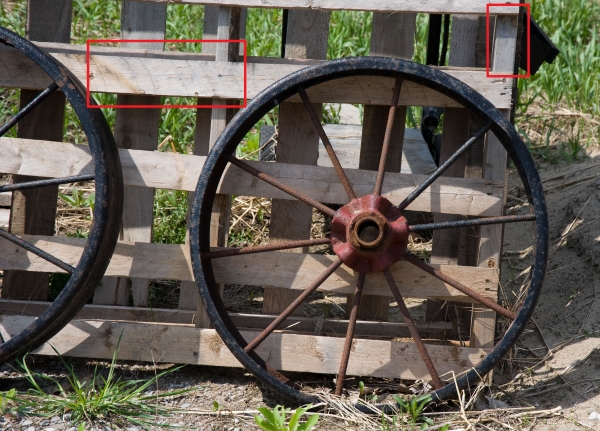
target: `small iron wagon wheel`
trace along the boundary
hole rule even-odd
[[[58,271],[70,274],[68,282],[52,304],[30,325],[0,345],[0,361],[4,361],[39,346],[61,330],[76,314],[91,297],[107,267],[117,241],[122,217],[123,195],[122,170],[114,138],[100,109],[87,109],[86,104],[86,90],[73,74],[55,60],[44,53],[33,44],[6,28],[0,27],[0,42],[18,50],[41,68],[51,78],[52,83],[0,128],[0,138],[14,127],[48,96],[56,91],[62,91],[79,119],[87,141],[92,160],[89,173],[72,176],[21,182],[0,186],[0,192],[15,191],[47,186],[88,181],[95,181],[95,204],[93,208],[93,220],[82,254],[77,263],[68,263],[4,229],[0,229],[0,237],[13,243],[19,248],[36,255],[56,266]]]
[[[378,57],[363,57],[337,60],[306,68],[287,76],[264,90],[236,115],[215,144],[206,161],[197,186],[193,205],[190,245],[194,275],[208,314],[222,340],[242,365],[268,386],[299,403],[317,402],[318,398],[292,383],[269,363],[270,354],[260,354],[260,345],[277,330],[285,329],[281,323],[335,272],[345,269],[356,274],[355,294],[349,318],[344,342],[338,341],[336,393],[341,395],[349,360],[352,356],[357,311],[366,281],[377,275],[389,287],[409,331],[414,357],[422,357],[434,389],[433,397],[439,401],[456,395],[456,387],[463,389],[479,381],[510,351],[531,316],[539,296],[545,273],[547,257],[547,215],[542,187],[531,156],[513,127],[491,103],[470,87],[443,72],[408,61]],[[418,258],[407,250],[410,232],[439,229],[453,229],[483,225],[527,221],[531,223],[534,248],[530,282],[519,307],[514,312],[469,287],[467,282],[460,282]],[[384,178],[391,175],[385,169],[392,126],[403,83],[417,84],[434,90],[452,99],[477,116],[483,126],[434,172],[424,176],[411,192],[394,202],[383,196]],[[492,132],[504,147],[518,172],[531,210],[527,214],[489,217],[471,218],[454,222],[409,224],[404,213],[441,176],[443,172],[488,131]],[[456,289],[475,303],[491,309],[504,319],[508,326],[494,347],[461,371],[456,386],[450,373],[441,373],[428,353],[437,347],[423,342],[402,296],[402,274],[392,275],[393,265],[414,266],[443,282],[451,289]],[[260,246],[216,250],[209,247],[211,213],[219,185],[229,172],[242,172],[248,173],[246,182],[267,183],[293,198],[304,202],[331,218],[331,234],[329,238],[287,242],[276,242]],[[215,265],[222,259],[227,259],[227,271],[240,259],[251,253],[262,253],[314,245],[330,243],[335,254],[319,275],[284,312],[273,318],[263,331],[242,333],[226,310],[217,285]],[[314,109],[310,95],[312,86],[333,82],[358,82],[350,77],[358,77],[365,82],[370,77],[386,77],[389,81],[390,108],[379,167],[366,193],[357,193],[358,186],[352,184],[350,172],[342,167]],[[303,104],[330,157],[341,194],[346,201],[337,211],[323,200],[314,199],[314,188],[302,191],[299,180],[291,186],[295,173],[285,174],[281,168],[270,170],[279,172],[279,178],[265,172],[270,169],[266,163],[244,161],[235,157],[237,147],[261,118],[286,99]],[[359,189],[366,191],[362,182]]]

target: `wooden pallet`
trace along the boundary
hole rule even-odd
[[[156,152],[159,110],[119,110],[115,131],[123,167],[126,195],[123,239],[118,246],[93,303],[86,306],[75,320],[35,353],[54,355],[51,344],[62,354],[109,359],[122,332],[120,359],[239,367],[208,321],[194,285],[187,245],[151,244],[152,200],[155,188],[193,191],[207,153],[231,116],[225,109],[198,109],[194,155]],[[449,64],[444,71],[473,87],[509,117],[515,84],[512,79],[488,78],[481,66],[481,46],[485,47],[484,15],[486,0],[371,1],[345,0],[270,0],[269,7],[290,8],[285,59],[248,57],[247,95],[250,99],[265,87],[292,72],[324,60],[330,9],[374,11],[371,55],[412,58],[415,13],[454,13]],[[215,105],[244,97],[243,68],[224,44],[206,44],[205,54],[163,52],[161,46],[148,47],[127,44],[127,48],[92,47],[91,55],[92,90],[119,94],[119,102],[159,103],[158,95],[197,97],[202,104]],[[491,216],[504,214],[506,153],[492,135],[484,145],[477,146],[411,205],[411,210],[437,213],[436,221],[450,215]],[[348,374],[409,379],[430,378],[404,324],[386,322],[387,311],[379,312],[391,295],[381,274],[366,278],[366,303],[357,326],[358,343],[349,365]],[[270,252],[268,257],[253,255],[215,260],[216,281],[225,284],[266,284],[264,315],[233,314],[234,321],[249,336],[261,329],[331,261],[332,256],[300,253]],[[350,181],[359,195],[370,193],[375,177],[372,166],[380,150],[362,136],[382,133],[380,115],[391,98],[389,78],[339,80],[307,90],[312,102],[365,104],[364,126],[326,126],[326,131],[346,137],[333,143],[340,148]],[[319,157],[319,142],[310,122],[295,121],[304,112],[299,100],[291,99],[281,106],[278,132],[285,137],[277,163],[251,162],[260,169],[323,202],[344,204],[348,199],[333,169]],[[469,341],[428,346],[439,373],[462,372],[478,362],[494,344],[495,314],[474,304],[470,298],[402,261],[392,267],[404,297],[461,303],[471,314]],[[256,350],[279,370],[337,373],[344,338],[333,335],[344,333],[347,321],[293,316],[288,319],[291,328],[277,332]],[[502,228],[482,227],[474,238],[463,232],[449,238],[445,232],[434,237],[432,264],[487,297],[497,300]],[[55,142],[57,136],[21,135],[17,138],[0,138],[0,173],[18,176],[55,177],[88,173],[90,158],[85,146]],[[273,198],[272,238],[306,239],[311,213],[298,210],[289,196],[264,183],[251,181],[246,173],[231,166],[219,189],[222,220],[211,229],[212,246],[226,245],[229,194]],[[385,177],[384,196],[399,203],[431,170],[411,130],[404,132],[404,108],[391,149],[398,155]],[[457,103],[437,92],[406,82],[399,97],[401,106],[424,105],[446,107],[442,159],[454,150],[477,124]],[[206,3],[204,31],[206,39],[243,39],[245,7],[265,7],[263,0],[184,0],[191,7]],[[26,284],[8,286],[5,278],[0,305],[0,333],[6,341],[48,307],[44,297],[32,296]],[[164,38],[166,1],[123,2],[122,38]],[[493,71],[514,73],[518,29],[516,8],[498,8],[492,60]],[[0,88],[44,89],[49,80],[26,58],[11,48],[1,47]],[[7,274],[47,274],[57,267],[0,239],[0,267]],[[86,240],[24,230],[15,232],[69,264],[76,263]],[[39,45],[86,83],[85,48],[41,34]],[[148,299],[150,279],[182,280],[178,310],[150,309]],[[42,19],[69,27],[70,0],[63,0],[48,11],[43,0],[29,0],[30,27],[41,26]],[[352,294],[357,275],[342,265],[323,286],[324,291]],[[440,321],[419,325],[428,338],[447,339],[452,330],[452,322]],[[28,215],[13,205],[12,224]],[[302,152],[294,151],[293,141],[303,142]],[[419,168],[411,168],[410,156],[419,159]],[[287,225],[281,228],[276,221],[288,217]],[[131,293],[135,306],[126,306]]]

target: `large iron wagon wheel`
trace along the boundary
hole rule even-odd
[[[63,272],[71,274],[67,284],[48,308],[31,324],[19,333],[0,344],[0,361],[4,361],[26,351],[37,347],[48,340],[69,322],[91,297],[106,269],[118,239],[122,215],[123,199],[123,185],[121,165],[114,138],[100,109],[87,109],[86,104],[86,90],[76,77],[63,66],[25,39],[5,28],[0,27],[0,42],[18,50],[39,66],[51,78],[52,83],[5,124],[0,127],[0,138],[14,127],[49,95],[56,91],[62,91],[79,119],[92,156],[91,173],[82,175],[23,182],[0,186],[0,192],[22,190],[53,185],[90,181],[95,181],[95,204],[93,208],[93,220],[80,260],[73,265],[47,253],[4,229],[0,229],[1,237],[53,264]]]
[[[194,275],[207,311],[219,335],[238,360],[260,380],[280,393],[300,403],[317,402],[316,397],[292,384],[255,352],[256,348],[315,290],[342,264],[359,273],[336,383],[336,393],[341,394],[352,345],[358,306],[365,279],[378,271],[383,273],[435,388],[434,399],[446,399],[456,395],[456,386],[451,376],[444,381],[436,369],[408,311],[390,267],[401,260],[407,261],[470,297],[473,301],[494,310],[510,324],[493,349],[458,379],[458,387],[462,389],[479,381],[510,351],[531,316],[539,296],[545,273],[547,257],[547,215],[542,187],[531,156],[513,127],[491,103],[467,85],[444,73],[412,62],[388,58],[365,57],[338,60],[307,68],[287,76],[264,90],[236,115],[220,137],[208,157],[199,180],[193,205],[190,244]],[[407,251],[408,233],[431,229],[453,229],[480,225],[527,221],[531,223],[534,242],[533,266],[530,282],[520,307],[514,312],[437,270]],[[453,99],[478,117],[483,126],[454,154],[400,202],[391,202],[381,195],[389,140],[402,82],[412,82],[432,89]],[[253,339],[245,340],[225,309],[215,278],[214,263],[227,255],[233,264],[235,256],[314,245],[330,241],[337,257],[301,295],[298,299]],[[277,243],[238,249],[211,251],[209,244],[211,213],[219,183],[231,164],[253,176],[308,204],[332,218],[331,237],[327,239]],[[464,152],[488,131],[492,132],[503,145],[516,168],[526,192],[531,211],[522,215],[472,218],[455,222],[410,225],[402,213]],[[328,152],[338,177],[348,197],[346,204],[336,211],[327,205],[308,196],[309,192],[291,187],[235,157],[237,146],[262,117],[279,104],[292,96],[302,100],[318,133]],[[369,194],[358,196],[330,145],[308,95],[310,87],[340,78],[368,76],[389,77],[389,99],[391,103],[379,169]],[[367,230],[373,231],[371,237],[362,234]]]

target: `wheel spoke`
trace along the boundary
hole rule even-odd
[[[451,278],[422,261],[415,256],[406,252],[405,257],[406,260],[426,272],[458,290],[471,298],[511,320],[516,319],[516,314],[499,305],[490,299],[483,296],[455,280]]]
[[[68,273],[73,273],[75,270],[75,268],[61,260],[49,254],[30,243],[10,233],[3,229],[0,229],[0,236],[29,251],[62,269]]]
[[[438,373],[419,334],[416,326],[413,321],[407,308],[403,298],[389,269],[387,269],[383,272],[386,279],[400,310],[400,311],[412,337],[418,350],[429,372],[436,389],[440,389],[443,385]]]
[[[0,128],[0,137],[6,133],[13,127],[26,115],[57,89],[58,89],[58,85],[54,82],[44,90],[38,94],[35,98],[24,107],[13,117]]]
[[[535,213],[528,213],[523,215],[491,217],[487,218],[472,219],[444,222],[421,224],[409,226],[409,231],[413,232],[431,230],[454,228],[458,228],[482,225],[527,221],[531,221],[536,219]]]
[[[333,217],[335,211],[327,206],[313,199],[299,191],[282,183],[276,179],[263,172],[232,156],[228,156],[228,161],[232,164],[275,187],[296,198],[312,206],[318,210],[328,215]]]
[[[394,122],[399,99],[400,92],[402,84],[402,79],[399,75],[396,80],[389,112],[384,138],[380,160],[376,181],[373,194],[377,195],[381,195],[387,160]]]
[[[435,171],[420,185],[403,200],[397,207],[402,211],[411,203],[441,175],[451,165],[487,132],[492,127],[493,123],[490,119],[479,131],[466,142]]]
[[[251,352],[263,341],[288,317],[292,314],[294,310],[298,308],[308,297],[312,293],[342,264],[341,259],[338,258],[306,289],[278,316],[273,321],[273,322],[258,335],[244,348],[245,352]]]
[[[317,132],[324,146],[346,192],[351,200],[356,199],[355,193],[344,170],[341,165],[337,156],[325,132],[316,112],[315,111],[304,89],[300,86],[299,93]]]
[[[281,242],[271,244],[240,248],[232,248],[211,252],[200,253],[202,258],[210,259],[233,256],[250,254],[281,250],[297,248],[320,245],[331,244],[331,238],[320,238],[318,239],[304,240]]]
[[[55,185],[72,183],[91,180],[95,178],[95,174],[90,174],[86,175],[83,175],[67,177],[48,179],[24,182],[20,183],[16,183],[0,186],[0,192],[5,192],[9,191],[22,190],[40,187]]]
[[[357,317],[365,279],[365,274],[360,272],[355,290],[353,302],[348,324],[344,347],[336,384],[335,395],[340,396],[342,395],[343,388],[350,355]]]

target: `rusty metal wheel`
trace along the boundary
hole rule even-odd
[[[434,388],[433,397],[439,401],[456,396],[456,386],[451,377],[444,380],[436,368],[406,306],[398,281],[391,275],[390,267],[402,260],[412,264],[498,314],[506,321],[508,326],[493,349],[478,364],[464,370],[457,386],[463,389],[479,381],[507,354],[518,338],[532,314],[541,290],[546,268],[548,234],[547,215],[542,187],[531,156],[514,128],[491,103],[470,87],[443,72],[411,62],[391,58],[363,57],[337,60],[306,68],[284,78],[263,91],[235,116],[218,140],[208,157],[199,180],[193,205],[190,245],[194,274],[204,304],[217,332],[236,358],[260,380],[281,394],[299,403],[317,402],[315,396],[290,383],[288,379],[269,365],[269,357],[257,354],[257,349],[303,301],[342,265],[354,270],[358,277],[338,373],[335,392],[341,395],[352,346],[358,307],[366,278],[377,272],[382,272],[421,357],[427,368]],[[513,312],[436,269],[406,250],[410,232],[437,229],[453,229],[483,225],[530,221],[534,244],[533,265],[529,284],[520,307]],[[449,158],[399,202],[392,202],[381,195],[392,126],[402,83],[412,82],[434,90],[452,99],[477,116],[483,126]],[[272,320],[261,333],[246,341],[225,309],[215,278],[214,266],[218,259],[228,256],[232,265],[236,256],[316,245],[330,242],[337,257],[286,310]],[[231,165],[244,170],[259,182],[264,181],[332,218],[331,237],[325,239],[278,243],[246,248],[211,251],[209,244],[211,213],[218,186],[227,169],[235,169]],[[507,151],[518,172],[531,210],[525,214],[471,219],[442,223],[408,224],[403,212],[453,163],[488,131],[493,133]],[[324,145],[347,196],[346,204],[337,210],[310,197],[310,192],[304,192],[259,170],[253,164],[235,158],[237,146],[262,117],[283,101],[293,96],[302,100]],[[388,77],[390,108],[379,168],[370,193],[358,195],[328,140],[309,98],[310,87],[330,81],[354,76]]]
[[[0,237],[13,243],[19,248],[36,255],[56,266],[60,271],[70,274],[69,281],[54,301],[32,324],[21,331],[11,335],[10,339],[0,344],[0,361],[5,361],[19,354],[37,347],[48,340],[69,322],[91,297],[107,267],[117,241],[122,217],[123,193],[122,171],[116,144],[107,122],[99,109],[87,109],[86,104],[86,90],[76,77],[63,66],[40,50],[35,45],[6,28],[0,27],[0,42],[19,51],[40,67],[50,78],[52,83],[0,128],[0,138],[4,135],[53,92],[62,91],[79,119],[87,140],[92,162],[88,169],[89,173],[65,177],[22,182],[0,186],[0,192],[22,190],[55,185],[89,181],[95,181],[95,204],[93,210],[93,222],[81,256],[78,262],[67,263],[4,229],[0,229]]]

